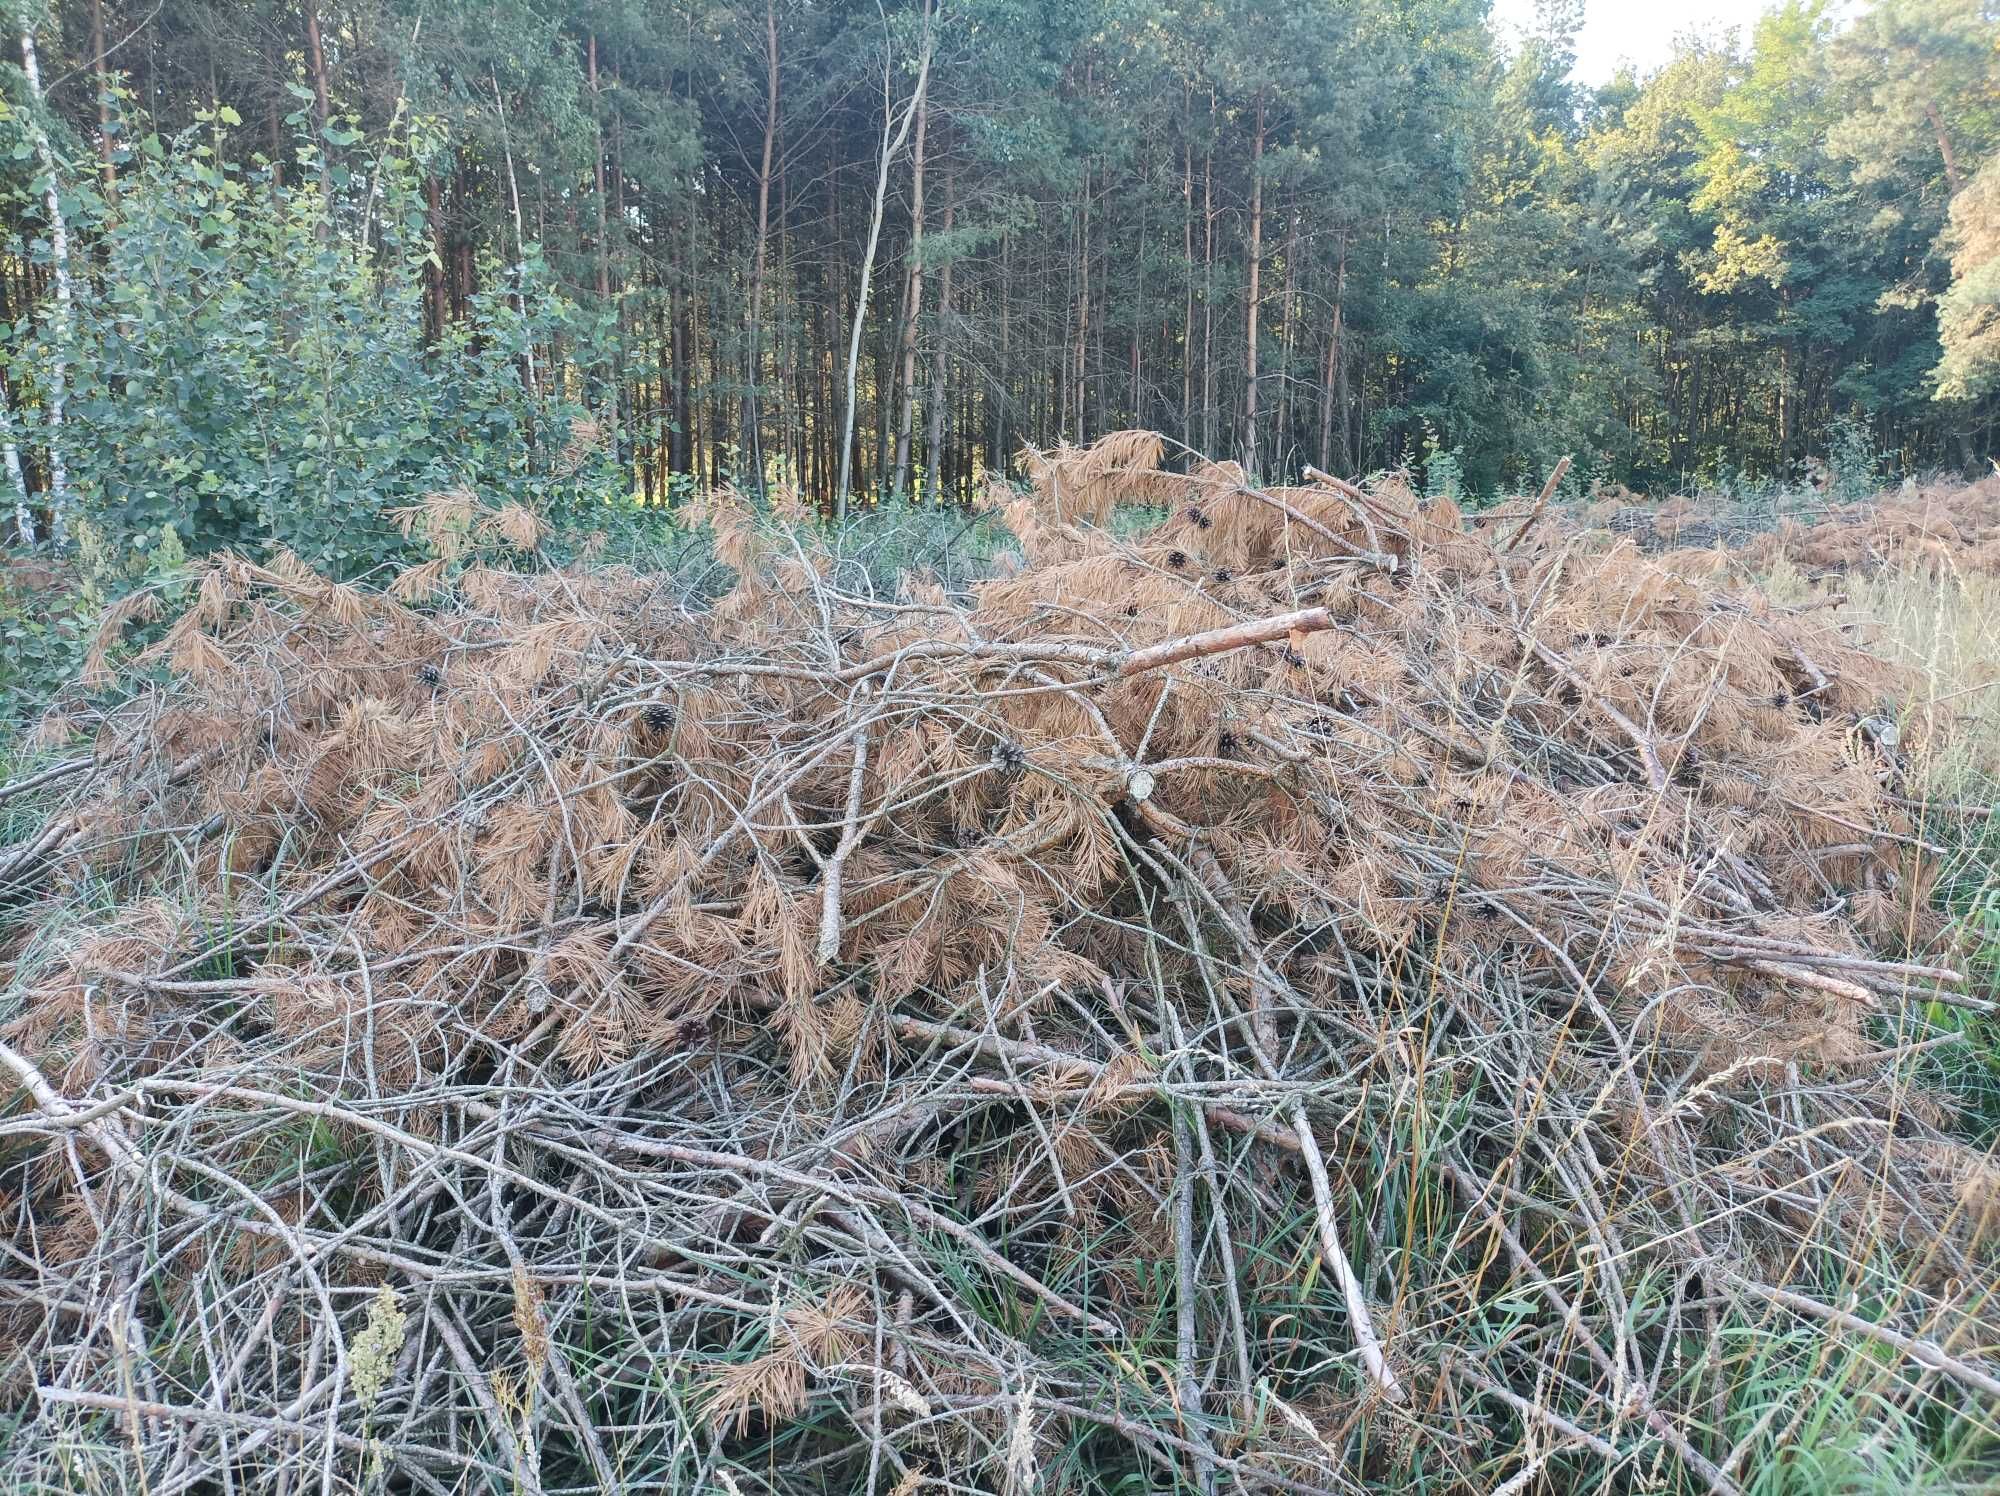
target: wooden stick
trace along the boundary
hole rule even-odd
[[[868,723],[865,719],[854,729],[854,742],[843,825],[836,848],[821,862],[822,886],[821,921],[817,949],[818,960],[823,967],[832,963],[838,953],[842,931],[842,885],[845,863],[864,831],[861,805],[868,754]]]
[[[1736,1275],[1733,1280],[1746,1291],[1769,1302],[1872,1338],[1900,1351],[1921,1364],[1996,1399],[2000,1399],[2000,1378],[1949,1354],[1934,1342],[1917,1338],[1790,1291],[1757,1283]]]
[[[1328,608],[1318,607],[1210,630],[1129,653],[1117,667],[1116,675],[1125,678],[1194,658],[1205,657],[1268,642],[1296,633],[1318,632],[1333,627],[1334,620]]]
[[[1510,554],[1530,530],[1541,518],[1563,478],[1571,466],[1572,459],[1570,455],[1564,455],[1558,462],[1546,482],[1533,508],[1500,549],[1501,554]]]
[[[1290,632],[1313,632],[1335,626],[1328,609],[1312,608],[1168,641],[1136,651],[1110,649],[1078,642],[977,642],[935,639],[921,641],[834,671],[766,661],[734,659],[660,661],[662,671],[704,675],[780,678],[846,684],[862,681],[903,664],[930,659],[964,659],[1063,664],[1110,670],[1123,677],[1193,658],[1266,642]]]
[[[1522,638],[1533,653],[1588,698],[1624,731],[1638,752],[1650,786],[1657,793],[1665,792],[1669,779],[1654,742],[1638,725],[1611,703],[1566,660],[1548,648],[1540,640],[1522,630]]]
[[[1367,1371],[1391,1402],[1403,1403],[1407,1398],[1389,1365],[1375,1331],[1361,1282],[1343,1248],[1335,1215],[1335,1206],[1327,1171],[1302,1102],[1294,1104],[1292,1120],[1313,1191],[1322,1256],[1341,1287],[1357,1348]]]
[[[42,786],[74,775],[90,768],[95,760],[86,755],[61,762],[39,772],[0,786],[0,802],[31,791]]]

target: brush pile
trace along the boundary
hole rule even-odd
[[[1939,577],[2000,574],[2000,475],[1973,484],[1916,486],[1833,511],[1811,523],[1789,518],[1741,548],[1742,559],[1756,571],[1768,571],[1782,559],[1811,577],[1840,572],[1910,571]]]
[[[143,602],[121,607],[95,665],[128,683],[86,752],[8,790],[20,835],[1,855],[16,1006],[0,1054],[14,1099],[0,1139],[7,1481],[135,1489],[603,1490],[1355,1490],[1362,1481],[1614,1483],[1726,1491],[1793,1437],[1800,1408],[1750,1399],[1745,1335],[1827,1372],[1883,1425],[1947,1413],[1991,1434],[2000,1376],[1991,1271],[2000,1171],[1955,1140],[1951,1104],[1912,1078],[1940,1044],[1934,1000],[1981,1008],[1936,945],[1934,820],[1912,796],[1929,724],[1898,708],[1910,683],[1826,621],[1714,583],[1702,558],[1583,548],[1523,521],[1481,527],[1395,487],[1254,489],[1227,463],[1166,472],[1158,437],[1132,432],[1030,458],[1031,492],[999,495],[1024,564],[958,597],[918,579],[879,597],[799,517],[719,497],[705,515],[738,583],[713,607],[690,608],[671,579],[606,568],[523,572],[472,563],[468,534],[532,543],[532,523],[448,494],[411,521],[435,553],[380,594],[325,582],[289,558],[211,562],[162,638],[128,660]],[[1136,539],[1106,526],[1121,503],[1165,509]]]

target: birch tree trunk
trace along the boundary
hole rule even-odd
[[[60,200],[56,162],[41,117],[43,96],[32,20],[24,20],[20,39],[24,74],[33,103],[29,124],[37,159],[46,180],[44,199],[48,220],[55,299],[52,327],[53,356],[50,367],[46,405],[48,436],[48,491],[51,541],[59,548],[67,543],[69,497],[67,472],[63,449],[63,426],[67,395],[67,368],[73,329],[73,302],[67,227]],[[18,466],[17,451],[11,460]]]
[[[32,546],[38,538],[32,505],[19,455],[16,431],[11,405],[4,392],[0,392],[0,449],[4,449],[5,467],[15,494],[15,515],[18,541],[22,544]]]
[[[866,244],[850,334],[842,431],[840,480],[836,491],[835,518],[845,519],[851,489],[859,356],[875,253],[879,240],[891,165],[907,140],[911,126],[925,99],[932,56],[932,40],[929,9],[926,5],[920,50],[918,74],[911,98],[902,111],[900,123],[895,122],[891,101],[893,56],[885,56],[883,84],[884,127],[870,227]]]
[[[513,297],[517,312],[525,318],[526,308],[521,282],[525,267],[525,229],[518,185],[507,127],[504,100],[495,74],[492,79],[501,130],[503,153],[516,233],[517,261],[514,274],[515,288]],[[538,401],[540,393],[533,345],[531,340],[525,347],[524,355],[526,383],[531,399]],[[308,14],[313,14],[310,4]]]

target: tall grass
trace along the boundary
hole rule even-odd
[[[1895,570],[1869,574],[1854,572],[1811,581],[1782,560],[1762,582],[1776,600],[1833,606],[1882,654],[1919,672],[1924,693],[1908,704],[1911,709],[1937,709],[1955,721],[1948,741],[1921,765],[1928,788],[1939,798],[1985,805],[1993,799],[1995,782],[2000,780],[2000,576]]]

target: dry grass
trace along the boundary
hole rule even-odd
[[[2000,572],[2000,474],[1974,483],[1913,484],[1825,514],[1810,522],[1791,519],[1737,547],[1740,558],[1754,571],[1770,571],[1785,563],[1811,576],[1853,576],[1889,572],[1927,573],[1946,579]]]
[[[1909,668],[1920,685],[1911,699],[1925,711],[1952,724],[1923,758],[1924,777],[1935,794],[1948,800],[1980,800],[2000,774],[2000,574],[1976,570],[1897,568],[1834,573],[1814,580],[1782,557],[1759,580],[1765,591],[1784,603],[1825,607],[1884,657]]]

